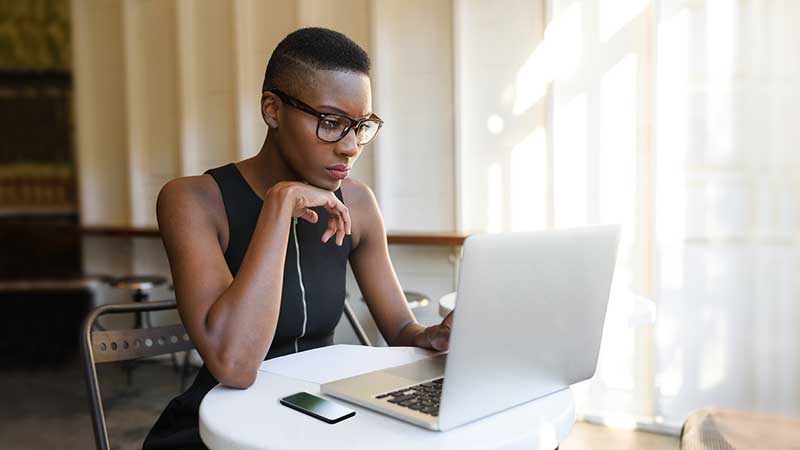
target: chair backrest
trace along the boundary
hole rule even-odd
[[[96,364],[123,361],[160,355],[189,350],[194,347],[183,326],[178,324],[148,328],[130,329],[126,330],[96,331],[95,325],[99,317],[109,314],[138,313],[175,309],[177,303],[173,300],[149,302],[101,305],[92,311],[84,320],[81,339],[85,378],[86,379],[96,444],[99,450],[109,450],[109,443],[96,368]]]
[[[365,331],[360,323],[349,302],[346,297],[344,304],[344,311],[345,315],[348,320],[361,344],[367,346],[373,346],[370,340]]]
[[[82,328],[82,353],[95,439],[98,450],[110,450],[108,436],[96,368],[96,364],[124,361],[155,356],[194,349],[193,345],[183,326],[179,324],[147,328],[120,330],[95,330],[95,325],[99,317],[110,314],[135,313],[176,309],[176,302],[172,300],[161,301],[102,305],[94,309],[85,319]],[[355,333],[362,345],[373,346],[349,303],[345,299],[344,312]]]

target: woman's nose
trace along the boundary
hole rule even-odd
[[[354,156],[358,154],[359,150],[356,140],[355,130],[351,129],[338,143],[336,148],[337,152],[343,155],[350,156]]]

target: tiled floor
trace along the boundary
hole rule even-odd
[[[94,448],[85,387],[79,361],[73,361],[63,367],[46,369],[6,370],[0,372],[0,423],[1,447],[16,450],[37,449],[82,450]],[[143,439],[164,406],[178,391],[179,378],[169,364],[144,364],[134,372],[132,385],[128,386],[124,375],[118,367],[100,367],[99,372],[106,410],[106,416],[112,448],[122,450],[140,449]],[[561,450],[634,450],[676,450],[678,446],[677,438],[579,423],[561,446]]]
[[[0,449],[37,449],[82,450],[94,448],[92,428],[84,379],[79,361],[74,360],[61,367],[51,368],[4,370],[0,374],[0,391],[2,395],[0,402],[0,434],[3,442]],[[143,439],[167,402],[179,392],[179,377],[170,365],[157,363],[140,365],[132,374],[132,384],[128,387],[125,375],[118,366],[97,366],[112,449],[123,450],[140,449]]]

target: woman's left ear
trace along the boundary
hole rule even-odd
[[[261,100],[261,108],[262,118],[269,128],[278,128],[279,123],[278,118],[278,112],[279,108],[277,96],[269,92],[263,92]]]

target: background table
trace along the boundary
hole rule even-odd
[[[279,398],[301,391],[306,391],[319,395],[319,384],[364,372],[407,363],[435,354],[422,349],[410,347],[371,347],[351,345],[335,345],[277,358],[263,363],[253,386],[245,390],[231,389],[219,385],[208,393],[201,404],[199,416],[200,435],[206,445],[213,450],[294,449],[404,449],[413,448],[462,449],[554,449],[568,434],[575,422],[574,404],[571,391],[567,389],[443,433],[428,430],[337,399],[333,400],[356,411],[356,415],[332,426],[279,404]]]
[[[611,299],[612,307],[616,304],[626,313],[625,319],[630,326],[636,326],[651,325],[655,323],[656,317],[656,307],[653,300],[627,292]],[[456,297],[457,293],[455,291],[444,295],[438,300],[439,315],[444,317],[455,309],[457,301]]]

